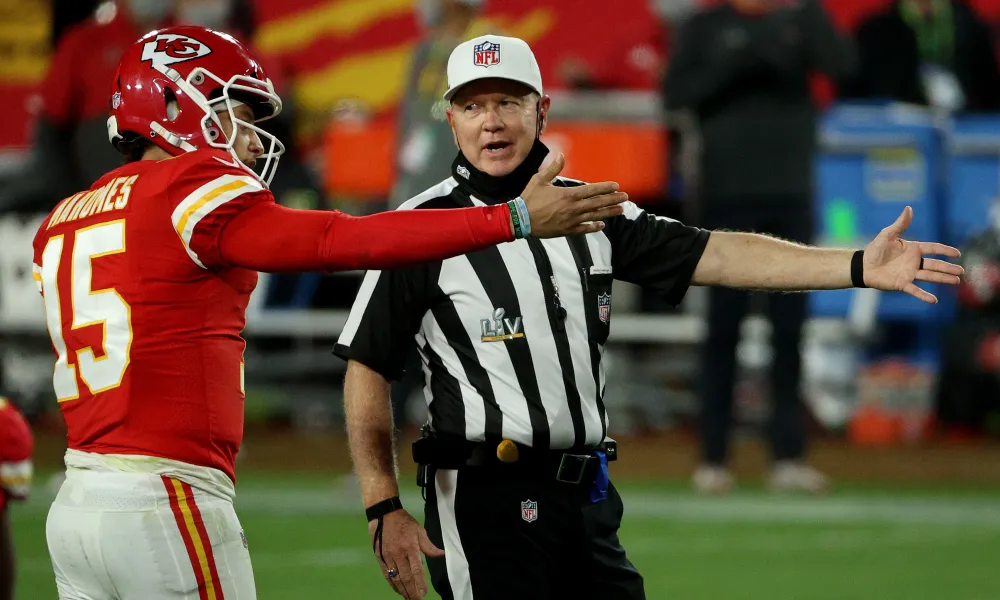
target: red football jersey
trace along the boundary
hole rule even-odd
[[[101,178],[90,189],[63,200],[42,224],[34,242],[35,275],[43,295],[48,327],[57,357],[53,383],[68,429],[68,448],[92,453],[149,455],[219,469],[234,480],[234,461],[241,442],[244,416],[243,369],[245,310],[257,281],[257,272],[225,264],[218,247],[218,233],[233,216],[253,205],[273,202],[273,195],[223,151],[208,149],[191,152],[163,161],[139,161],[124,165]]]
[[[19,412],[4,397],[0,396],[0,513],[5,509],[10,498],[26,498],[31,483],[32,469],[31,458],[33,446],[33,439],[27,424]]]

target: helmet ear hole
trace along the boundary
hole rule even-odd
[[[170,88],[165,88],[164,97],[166,108],[167,119],[174,122],[180,113],[179,103],[175,94]]]

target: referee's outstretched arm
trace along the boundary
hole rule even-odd
[[[420,554],[439,558],[445,554],[430,541],[424,528],[398,502],[399,492],[393,434],[394,427],[390,402],[390,384],[382,374],[355,360],[349,360],[345,381],[345,416],[352,460],[361,488],[364,506],[373,507],[386,500],[397,499],[384,508],[389,512],[370,520],[369,527],[373,542],[373,549],[379,561],[384,576],[397,593],[408,599],[423,598],[428,592]]]
[[[917,285],[918,281],[957,285],[964,271],[961,266],[938,259],[923,259],[930,254],[955,258],[961,256],[958,249],[938,243],[908,241],[901,238],[912,218],[912,210],[908,205],[895,222],[887,227],[862,251],[810,247],[762,235],[749,233],[714,231],[694,272],[692,283],[696,285],[715,285],[736,288],[787,291],[824,290],[857,287],[869,287],[887,291],[903,291],[927,303],[937,303],[937,298]]]

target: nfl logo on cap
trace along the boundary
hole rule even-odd
[[[500,48],[500,44],[486,40],[480,44],[473,46],[474,64],[476,66],[489,67],[500,63],[501,59]]]
[[[536,59],[528,44],[521,39],[490,34],[486,34],[460,43],[450,54],[447,67],[448,89],[442,97],[450,103],[461,88],[474,81],[485,79],[502,79],[521,83],[542,97],[543,93],[541,73]]]

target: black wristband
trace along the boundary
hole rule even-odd
[[[400,498],[395,496],[379,502],[366,509],[366,516],[369,522],[381,518],[390,513],[403,508]]]
[[[858,250],[853,254],[851,262],[851,278],[853,287],[858,288],[867,288],[868,286],[864,283],[863,266],[864,250]]]

